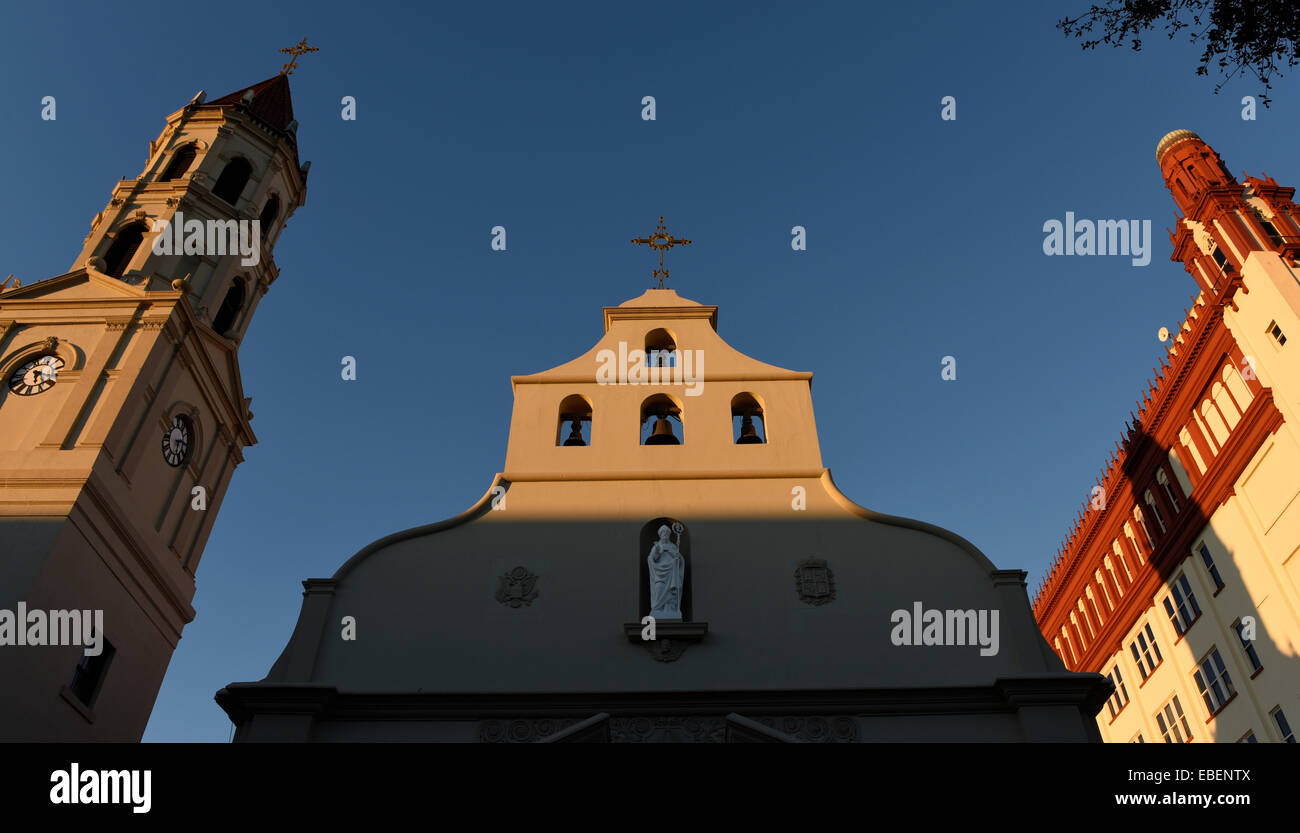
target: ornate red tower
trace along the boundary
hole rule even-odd
[[[1280,187],[1271,177],[1234,179],[1215,150],[1188,129],[1165,135],[1157,144],[1157,165],[1181,213],[1171,234],[1172,260],[1181,261],[1200,287],[1130,424],[1069,532],[1033,603],[1039,627],[1070,670],[1102,672],[1114,685],[1108,705],[1096,718],[1107,741],[1284,741],[1292,737],[1289,720],[1300,716],[1300,664],[1292,647],[1300,640],[1300,515],[1300,358],[1286,338],[1300,332],[1300,209],[1290,200],[1296,189]]]
[[[1181,212],[1177,232],[1170,234],[1174,249],[1172,259],[1181,260],[1211,301],[1230,304],[1235,291],[1242,286],[1242,271],[1251,250],[1274,251],[1292,265],[1300,252],[1300,215],[1291,199],[1296,189],[1279,186],[1273,178],[1245,176],[1245,187],[1231,175],[1215,150],[1190,130],[1175,130],[1158,142],[1156,157],[1166,184]]]

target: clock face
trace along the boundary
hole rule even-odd
[[[192,440],[192,433],[190,421],[185,416],[178,416],[173,419],[171,427],[165,432],[162,441],[162,450],[166,462],[173,467],[179,467],[188,459]]]
[[[45,355],[28,362],[17,369],[9,381],[10,390],[17,395],[35,395],[52,388],[57,379],[57,374],[64,366],[64,361],[56,355]]]

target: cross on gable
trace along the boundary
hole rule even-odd
[[[663,256],[664,252],[676,245],[689,245],[691,240],[675,238],[667,233],[663,216],[661,216],[655,233],[647,237],[631,239],[631,243],[647,245],[658,252],[658,268],[654,269],[653,276],[658,279],[658,289],[664,289],[664,279],[669,277],[669,271],[663,267]]]

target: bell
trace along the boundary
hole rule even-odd
[[[752,417],[746,413],[742,418],[741,433],[736,442],[738,444],[762,444],[764,441],[757,434],[752,421]]]
[[[671,424],[668,420],[662,417],[656,417],[656,422],[653,429],[652,434],[646,441],[646,445],[679,445],[680,441],[673,432]]]
[[[572,446],[587,446],[581,435],[581,421],[574,418],[571,422],[571,432],[569,436],[562,445],[567,447]]]

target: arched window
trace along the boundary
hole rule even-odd
[[[1144,537],[1154,553],[1155,544],[1154,538],[1150,530],[1139,506],[1135,506],[1132,513],[1133,517],[1138,523],[1144,533]]]
[[[1132,527],[1130,523],[1126,522],[1123,527],[1125,537],[1137,557],[1139,564],[1144,564],[1144,553],[1142,549],[1139,545]],[[1132,582],[1132,576],[1124,556],[1124,552],[1122,546],[1118,552],[1120,558],[1123,563],[1124,570],[1128,576],[1130,585]],[[1139,514],[1139,510],[1135,507],[1134,512],[1135,516]]]
[[[1071,611],[1070,616],[1070,620],[1074,631],[1078,639],[1080,652],[1084,654],[1087,650],[1087,643],[1084,637],[1084,633],[1083,629],[1079,624],[1075,611]]]
[[[1098,623],[1099,627],[1104,626],[1104,619],[1098,602],[1091,586],[1088,586],[1085,591],[1086,596],[1092,607],[1094,615]]]
[[[1225,421],[1229,431],[1233,430],[1240,420],[1240,413],[1227,388],[1220,382],[1216,381],[1211,388],[1211,397]]]
[[[225,201],[233,206],[237,204],[241,194],[252,173],[251,163],[241,157],[237,157],[229,162],[220,175],[212,190],[213,195]]]
[[[144,225],[139,223],[133,223],[118,231],[113,242],[104,256],[106,274],[115,277],[120,277],[125,273],[142,242],[146,229]]]
[[[1065,638],[1066,646],[1069,651],[1070,657],[1069,665],[1073,666],[1077,665],[1077,658],[1071,637],[1067,627],[1063,624],[1061,628],[1061,635]]]
[[[570,447],[585,446],[589,445],[591,436],[592,406],[589,400],[584,396],[575,394],[565,397],[559,405],[557,422],[556,445]]]
[[[1118,596],[1123,599],[1123,586],[1119,581],[1110,557],[1106,556],[1103,560],[1104,566],[1110,576],[1111,580],[1117,591]],[[1114,550],[1117,554],[1121,551],[1118,548],[1118,542],[1116,542],[1116,549]]]
[[[1221,447],[1228,439],[1229,431],[1218,411],[1210,399],[1203,401],[1200,412],[1203,419],[1213,433],[1217,445]]]
[[[1100,570],[1101,569],[1094,570],[1094,577],[1096,582],[1101,589],[1109,611],[1113,612],[1114,608],[1114,604],[1111,598],[1108,587]]]
[[[179,178],[188,172],[196,157],[196,145],[191,143],[185,145],[175,153],[158,181],[165,182]]]
[[[240,278],[235,278],[222,303],[213,321],[213,329],[219,334],[223,335],[234,326],[238,315],[244,304],[245,296],[244,281]]]
[[[1151,491],[1148,489],[1144,491],[1144,500],[1150,509],[1159,527],[1163,535],[1167,530],[1158,506],[1156,501]]]
[[[1157,469],[1156,479],[1165,492],[1173,512],[1176,514],[1180,511],[1180,505],[1175,495],[1170,481],[1163,468]]]
[[[673,398],[665,394],[656,394],[646,399],[641,405],[641,445],[681,445],[684,441],[684,426],[681,407]]]
[[[766,432],[762,406],[753,394],[745,392],[732,397],[731,410],[733,421],[733,434],[736,444],[762,444],[766,442]]]
[[[678,363],[677,349],[673,337],[667,330],[660,328],[647,333],[645,341],[646,367],[676,367]]]
[[[1087,628],[1088,634],[1090,639],[1095,639],[1096,634],[1082,597],[1077,600],[1077,609],[1083,620]]]
[[[1235,365],[1228,363],[1223,368],[1221,376],[1224,383],[1228,388],[1238,408],[1244,413],[1252,400],[1253,396]]]
[[[1206,468],[1205,464],[1194,441],[1190,432],[1184,426],[1179,433],[1179,439],[1181,443],[1187,450],[1197,467],[1199,473],[1204,475]]]
[[[277,218],[280,210],[280,203],[277,195],[272,195],[267,201],[263,209],[259,218],[260,234],[264,243],[266,241]]]

